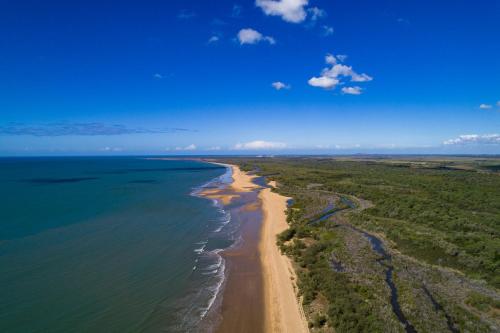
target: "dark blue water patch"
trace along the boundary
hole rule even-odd
[[[20,182],[23,182],[35,184],[52,184],[71,183],[75,183],[100,179],[97,177],[73,177],[71,178],[36,178],[20,180]]]
[[[133,184],[155,184],[160,183],[156,180],[145,179],[143,180],[133,180],[128,182],[128,183]]]
[[[132,168],[117,170],[99,171],[93,173],[104,174],[110,174],[108,175],[119,174],[139,173],[146,172],[172,172],[187,171],[191,172],[202,171],[215,170],[224,169],[224,166],[212,166],[208,167],[187,167],[165,168]]]
[[[447,326],[451,333],[459,333],[460,331],[459,330],[455,328],[453,321],[451,317],[445,310],[441,304],[436,300],[425,285],[423,285],[422,288],[424,292],[427,296],[433,305],[435,311],[437,312],[441,311],[443,312],[447,322]]]
[[[317,218],[316,218],[309,222],[310,225],[314,225],[324,221],[326,220],[335,214],[339,211],[338,209],[334,209],[333,211],[325,213],[321,215]]]
[[[336,208],[335,207],[334,203],[330,203],[322,210],[321,214],[323,214],[327,213],[332,210]]]
[[[286,201],[287,207],[290,207],[294,205],[295,201],[295,200],[291,198]]]
[[[342,196],[341,198],[340,196],[340,201],[344,204],[348,206],[350,207],[348,208],[354,209],[352,208],[356,208],[356,204],[351,200],[347,198]]]
[[[319,216],[310,221],[309,224],[313,225],[328,220],[329,218],[342,211],[347,209],[349,208],[338,208],[333,205],[334,204],[329,204],[328,207],[323,210],[319,215]]]
[[[255,184],[264,188],[270,188],[270,187],[267,182],[267,178],[264,176],[258,176],[260,177],[256,177],[251,181]]]

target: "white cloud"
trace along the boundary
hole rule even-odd
[[[310,19],[313,21],[317,21],[317,20],[325,17],[326,15],[326,11],[317,7],[312,7],[307,9],[307,12],[311,14],[311,15]]]
[[[353,70],[351,66],[338,63],[339,61],[343,61],[348,57],[344,55],[337,57],[332,54],[327,54],[325,58],[325,62],[332,67],[328,68],[324,68],[319,77],[313,77],[308,81],[309,85],[326,89],[334,89],[339,84],[343,84],[349,81],[354,82],[367,82],[374,79],[365,73],[359,74]],[[346,93],[350,93],[356,91],[351,89],[351,92],[343,92]],[[358,87],[359,89],[358,93],[362,90]]]
[[[353,86],[355,87],[344,87],[342,88],[342,92],[343,94],[360,95],[362,92],[362,88],[358,86]]]
[[[319,77],[312,77],[312,78],[308,80],[309,85],[313,86],[314,87],[318,87],[326,89],[331,89],[335,88],[338,83],[339,85],[339,80],[338,80],[334,78],[323,76]]]
[[[240,143],[236,144],[234,148],[238,150],[253,150],[272,149],[281,149],[286,148],[286,144],[285,143],[277,142],[264,141],[260,140],[255,140],[257,141],[253,141],[245,143]]]
[[[278,81],[276,81],[271,84],[274,89],[279,90],[286,89],[290,89],[291,87],[291,86],[282,82]]]
[[[221,147],[219,146],[214,146],[207,149],[209,151],[217,151],[221,150]]]
[[[497,101],[496,105],[499,107],[500,107],[500,101]]]
[[[298,23],[303,22],[306,18],[307,14],[304,8],[308,4],[308,0],[256,0],[255,5],[261,8],[266,15],[279,16],[285,21],[293,23]]]
[[[480,104],[479,108],[482,109],[491,109],[492,107],[492,105],[488,104]]]
[[[334,28],[330,26],[324,25],[323,28],[323,35],[325,36],[329,36],[333,35],[334,31]]]
[[[162,74],[156,73],[152,76],[156,79],[161,79],[164,77],[161,75]]]
[[[368,82],[373,80],[374,79],[370,76],[364,73],[360,74],[358,74],[353,71],[350,72],[351,80],[353,82]],[[349,68],[351,68],[350,66]]]
[[[209,44],[214,43],[220,40],[220,38],[219,37],[214,35],[215,36],[211,36],[208,41]]]
[[[330,54],[327,54],[325,57],[325,61],[328,65],[329,64],[333,65],[337,63],[337,59],[334,55]]]
[[[480,144],[500,144],[500,134],[486,134],[482,135],[474,134],[468,134],[466,135],[461,135],[456,138],[447,140],[442,143],[445,145],[459,145]]]
[[[247,29],[242,29],[238,32],[237,37],[241,45],[246,44],[255,44],[264,41],[268,42],[270,44],[275,44],[275,40],[273,37],[267,36],[262,35],[261,33],[255,30],[250,28],[245,28]]]
[[[180,151],[185,151],[196,150],[196,148],[197,148],[195,144],[191,144],[185,147],[176,147],[175,150]]]

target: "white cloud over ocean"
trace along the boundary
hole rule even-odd
[[[239,143],[235,145],[234,149],[239,150],[254,150],[273,149],[282,149],[287,147],[288,146],[284,143],[280,142],[275,142],[259,140],[254,140],[256,141],[252,141],[244,143]]]

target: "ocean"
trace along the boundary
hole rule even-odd
[[[236,243],[237,227],[230,222],[231,216],[218,202],[197,196],[201,188],[226,186],[231,180],[230,169],[217,165],[197,161],[148,159],[137,157],[95,158],[87,157],[55,158],[0,158],[0,332],[184,332],[196,330],[212,305],[224,279],[224,261],[218,253]]]

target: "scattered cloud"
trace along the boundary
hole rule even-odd
[[[207,149],[209,151],[217,151],[221,150],[221,147],[219,146],[214,146]]]
[[[305,8],[308,4],[308,0],[256,0],[255,5],[262,9],[265,14],[269,16],[279,16],[285,21],[293,23],[298,23],[302,22],[306,19],[307,15]]]
[[[197,16],[195,12],[183,9],[184,10],[179,11],[177,15],[177,18],[181,20],[188,20],[193,18]]]
[[[497,101],[496,105],[499,107],[500,107],[500,101]]]
[[[208,43],[210,44],[218,42],[221,39],[217,36],[216,35],[212,36],[208,39]]]
[[[240,45],[247,44],[256,44],[262,41],[265,41],[272,45],[275,44],[275,40],[273,37],[267,36],[262,35],[261,33],[255,30],[250,28],[245,28],[247,29],[242,29],[238,32],[237,37],[240,43]]]
[[[273,149],[281,149],[286,148],[286,144],[281,142],[272,142],[268,141],[256,140],[257,141],[253,141],[245,143],[239,143],[235,145],[234,149],[239,150],[254,150]]]
[[[362,92],[362,88],[358,86],[353,86],[355,87],[344,87],[341,89],[343,94],[358,95],[360,95]]]
[[[468,134],[466,135],[461,135],[456,138],[447,140],[442,143],[445,145],[469,145],[473,144],[480,145],[489,144],[487,145],[496,144],[500,144],[500,134],[485,134],[481,135],[475,134]]]
[[[488,104],[480,104],[479,108],[482,109],[491,109],[492,107],[492,105]]]
[[[116,124],[107,124],[95,122],[93,123],[54,123],[37,125],[17,124],[11,124],[4,126],[0,126],[0,135],[22,135],[42,137],[46,136],[92,136],[103,135],[107,136],[112,135],[140,134],[149,134],[170,133],[191,131],[189,129],[179,128],[164,128],[154,129],[148,128],[128,127],[124,125]]]
[[[242,6],[237,4],[234,4],[232,10],[231,16],[234,18],[239,18],[241,15],[242,10]]]
[[[326,17],[327,14],[326,11],[317,7],[310,7],[312,8],[308,8],[307,11],[310,15],[310,19],[313,21],[317,21],[319,19]]]
[[[332,67],[323,69],[319,77],[313,77],[308,81],[309,85],[329,90],[330,89],[334,89],[337,85],[346,83],[347,82],[367,82],[373,80],[373,78],[365,73],[359,74],[352,69],[352,67],[339,63],[348,57],[344,55],[337,57],[332,54],[327,54],[325,58],[325,63]],[[348,92],[342,91],[345,93],[352,93],[358,90],[355,88],[359,88],[359,93],[362,91],[359,87],[352,87]]]
[[[197,148],[195,144],[191,144],[185,147],[176,147],[175,150],[180,151],[189,151],[196,150]]]
[[[279,90],[286,89],[290,89],[291,87],[291,86],[280,81],[276,81],[271,84],[273,88],[279,91]]]
[[[330,26],[324,25],[323,26],[323,35],[326,36],[330,36],[334,34],[334,28]]]
[[[163,79],[163,75],[159,74],[160,73],[156,73],[152,76],[156,79]]]

